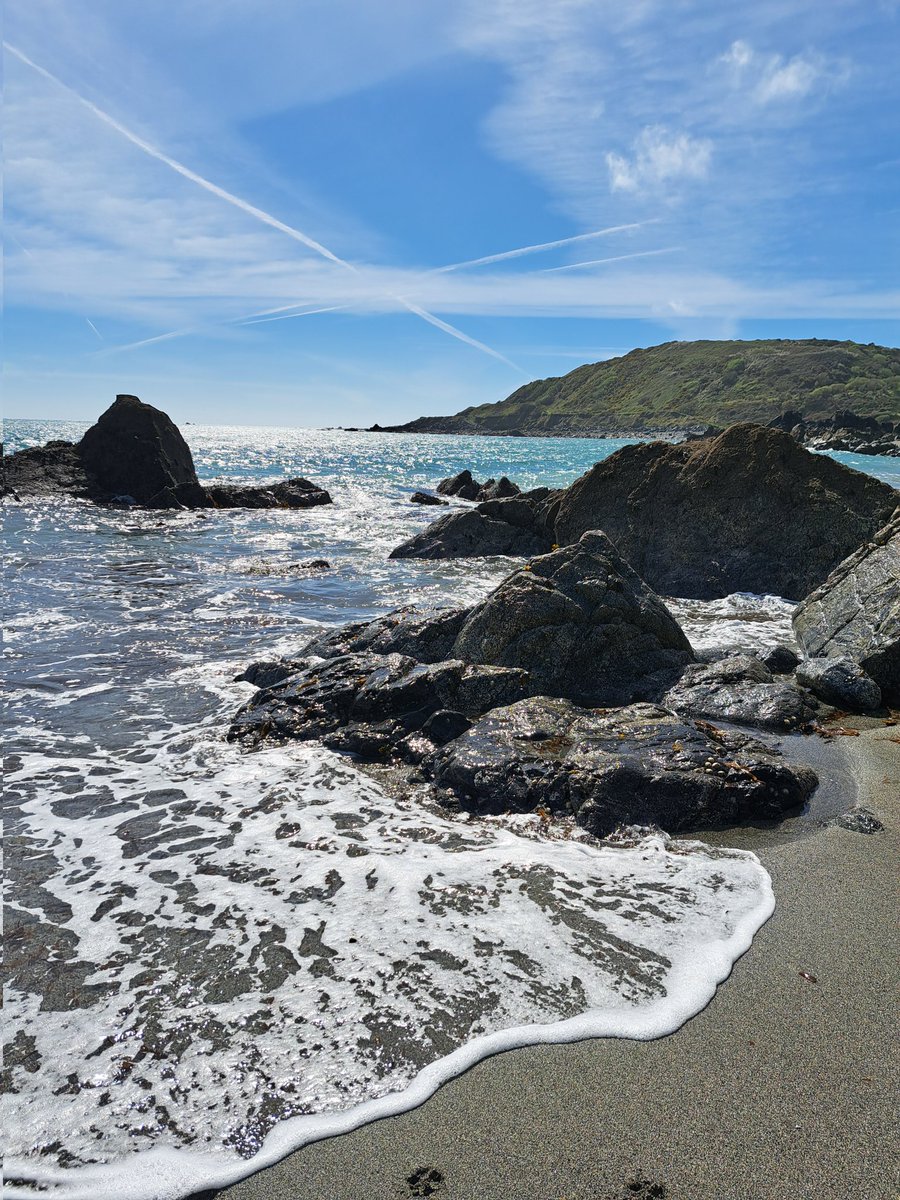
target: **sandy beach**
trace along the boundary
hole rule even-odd
[[[415,1111],[306,1148],[218,1195],[219,1200],[383,1200],[431,1194],[443,1200],[622,1200],[633,1197],[703,1200],[881,1200],[896,1196],[900,1159],[896,1147],[896,866],[900,827],[900,747],[896,728],[880,726],[841,741],[852,766],[859,800],[883,821],[885,829],[869,836],[834,825],[788,841],[746,830],[717,835],[716,840],[755,848],[773,879],[778,909],[705,1011],[667,1038],[649,1042],[602,1040],[516,1051],[482,1062]]]

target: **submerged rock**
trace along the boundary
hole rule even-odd
[[[815,719],[816,708],[801,691],[785,682],[775,680],[769,668],[756,657],[741,654],[729,656],[714,662],[688,666],[677,684],[667,692],[663,700],[665,705],[687,716],[729,721],[787,732],[807,725]]]
[[[622,824],[652,824],[670,831],[713,827],[753,819],[774,819],[806,802],[818,780],[809,768],[787,766],[776,752],[744,734],[721,730],[705,722],[686,720],[654,705],[639,704],[605,712],[580,709],[567,701],[538,696],[490,712],[460,736],[426,760],[423,768],[450,801],[479,813],[544,810],[573,814],[579,824],[601,837]]]
[[[881,690],[878,685],[858,664],[847,658],[822,658],[807,660],[801,663],[796,670],[796,679],[826,703],[841,709],[859,712],[871,711],[879,707],[882,699]]]
[[[586,704],[623,704],[635,699],[658,697],[693,658],[690,643],[668,609],[622,558],[604,533],[588,532],[575,544],[534,559],[526,569],[515,572],[468,614],[453,647],[453,655],[466,661],[522,668],[529,671],[531,692],[565,697]]]
[[[295,477],[274,484],[255,487],[216,485],[205,489],[208,505],[217,508],[307,508],[331,503],[332,499],[328,492],[305,478]]]
[[[425,506],[446,506],[448,502],[428,493],[417,491],[410,496],[410,502]]]
[[[849,659],[868,674],[880,688],[885,698],[895,703],[900,702],[900,511],[899,507],[888,523],[867,542],[837,566],[823,583],[800,604],[793,617],[794,632],[803,651],[809,658],[832,657]]]

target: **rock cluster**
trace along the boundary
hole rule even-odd
[[[499,480],[491,478],[481,485],[476,481],[469,470],[464,470],[456,475],[441,480],[436,489],[439,494],[474,501],[483,501],[506,498],[520,494],[520,488],[503,475]]]
[[[236,716],[229,737],[250,747],[266,739],[313,738],[371,761],[398,760],[415,766],[444,802],[480,811],[533,810],[568,813],[594,833],[605,834],[622,822],[657,823],[669,829],[694,828],[777,815],[804,802],[817,782],[812,772],[785,764],[776,750],[740,731],[721,729],[690,710],[787,729],[805,723],[815,711],[805,697],[754,659],[733,662],[723,669],[692,667],[693,654],[682,630],[663,604],[602,533],[590,531],[576,543],[535,559],[511,575],[480,604],[421,617],[406,609],[374,621],[346,626],[312,639],[293,660],[256,662],[239,677],[261,689]],[[684,694],[677,694],[678,678],[691,671]]]
[[[296,478],[261,487],[235,487],[227,485],[205,488],[199,484],[190,449],[175,424],[165,413],[131,395],[122,394],[86,433],[78,444],[53,440],[42,447],[24,450],[3,459],[3,494],[15,497],[66,494],[104,504],[132,504],[154,509],[244,507],[254,508],[307,507],[332,502],[329,493],[306,479]]]
[[[782,430],[747,424],[733,426],[717,436],[674,445],[662,442],[629,445],[595,466],[568,488],[558,492],[524,493],[512,500],[482,504],[467,513],[452,513],[395,549],[393,558],[436,558],[498,554],[529,554],[572,543],[588,530],[602,529],[651,588],[663,594],[708,599],[743,591],[774,594],[799,601],[818,585],[837,564],[883,525],[897,504],[897,492],[886,483],[846,468],[829,457],[810,453]]]

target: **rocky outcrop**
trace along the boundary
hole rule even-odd
[[[770,422],[770,427],[784,430],[808,448],[818,450],[847,451],[859,454],[874,454],[890,456],[900,456],[900,422],[882,421],[870,416],[862,416],[846,409],[836,412],[832,418],[806,419],[800,411],[790,410]]]
[[[486,600],[472,609],[454,643],[453,654],[467,661],[522,668],[530,673],[532,692],[564,697],[586,704],[621,704],[659,694],[694,657],[683,631],[660,600],[622,558],[605,534],[589,531],[576,544],[532,560],[528,567],[511,575]]]
[[[735,425],[715,438],[677,445],[658,443],[629,446],[597,465],[569,488],[561,500],[555,526],[555,539],[560,545],[573,541],[587,528],[603,529],[649,585],[662,594],[707,599],[744,591],[800,599],[821,582],[839,561],[874,533],[897,504],[897,492],[881,481],[846,468],[826,456],[810,454],[785,433],[755,425]]]
[[[23,450],[4,458],[3,493],[17,499],[32,496],[68,495],[104,504],[125,504],[157,509],[182,508],[303,508],[332,502],[329,493],[302,477],[259,487],[221,485],[205,489],[198,481],[190,449],[172,420],[163,412],[131,395],[120,395],[77,444],[53,440],[42,447]]]
[[[794,633],[803,652],[808,658],[845,658],[856,664],[879,686],[886,700],[900,704],[900,511],[899,507],[889,522],[867,542],[837,566],[822,584],[800,604],[793,617]]]
[[[717,436],[681,444],[657,442],[629,445],[593,467],[566,490],[537,501],[523,494],[516,509],[479,505],[464,527],[446,518],[396,549],[393,557],[436,557],[517,552],[493,547],[526,545],[529,537],[544,546],[573,544],[585,531],[602,529],[645,581],[660,594],[709,599],[741,591],[774,594],[798,600],[815,588],[840,561],[878,531],[897,504],[897,491],[875,478],[847,469],[829,457],[807,452],[783,431],[748,424],[733,426]],[[515,537],[497,528],[497,522],[507,524],[515,511]]]
[[[808,725],[816,718],[816,708],[800,690],[784,681],[776,681],[771,671],[763,662],[753,656],[740,654],[730,656],[712,663],[695,664],[687,667],[678,683],[666,693],[662,703],[685,716],[727,721],[788,733]]]
[[[512,497],[520,493],[519,487],[504,475],[498,480],[491,478],[481,485],[475,480],[470,471],[466,469],[454,476],[443,479],[438,484],[436,489],[439,494],[467,500],[480,501]]]
[[[774,819],[805,802],[818,782],[811,769],[787,766],[777,753],[745,734],[721,730],[706,722],[687,720],[654,705],[640,704],[606,712],[579,708],[567,701],[540,696],[490,712],[423,764],[446,801],[479,813],[542,811],[573,814],[578,823],[600,837],[624,823],[654,824],[671,831],[712,827],[752,819]]]
[[[427,665],[402,654],[362,652],[336,656],[323,662],[308,659],[290,676],[261,690],[236,716],[228,738],[251,746],[263,740],[316,739],[333,748],[376,759],[395,753],[403,757],[409,740],[417,737],[421,746],[409,745],[408,755],[417,757],[439,744],[442,728],[454,736],[469,725],[469,719],[497,706],[507,704],[526,693],[527,677],[524,671],[468,664],[455,659]]]
[[[832,657],[802,661],[796,671],[796,679],[827,704],[854,712],[867,712],[878,708],[881,703],[881,690],[877,683],[857,664],[849,659]]]
[[[85,471],[77,444],[54,439],[43,446],[25,449],[3,457],[2,495],[18,499],[23,496],[50,496],[64,493],[79,497],[90,497],[92,484]]]
[[[138,505],[154,508],[203,507],[206,503],[206,497],[198,481],[190,449],[175,425],[166,414],[130,395],[119,395],[114,403],[84,435],[78,446],[83,467],[99,493],[114,498],[123,497]]]
[[[295,477],[274,484],[255,487],[220,485],[206,487],[205,492],[208,506],[218,508],[306,508],[332,503],[331,497],[328,492],[305,478]]]

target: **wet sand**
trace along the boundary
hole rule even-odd
[[[705,1011],[667,1038],[645,1043],[610,1040],[519,1050],[482,1062],[416,1110],[310,1146],[218,1195],[218,1200],[385,1200],[423,1195],[449,1200],[870,1200],[895,1199],[900,1169],[895,1114],[897,1103],[897,852],[900,845],[900,743],[900,727],[879,727],[844,741],[861,801],[885,823],[884,831],[868,835],[833,826],[791,841],[759,836],[755,849],[773,878],[778,907]],[[726,838],[730,844],[753,845],[753,833]]]

